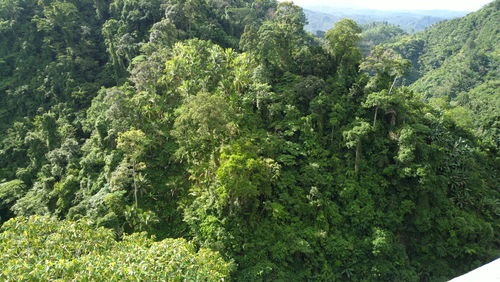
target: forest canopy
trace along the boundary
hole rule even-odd
[[[341,19],[321,39],[303,30],[307,21],[303,10],[292,3],[269,0],[78,0],[0,0],[0,224],[1,279],[119,280],[225,280],[246,281],[291,280],[444,281],[468,271],[499,256],[498,107],[497,36],[498,0],[465,18],[437,24],[427,31],[410,36],[392,25],[359,26],[354,20]],[[476,37],[459,47],[461,33],[442,39],[457,25]]]

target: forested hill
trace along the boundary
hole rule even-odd
[[[340,20],[320,39],[304,31],[306,16],[301,8],[291,3],[271,0],[0,0],[0,223],[0,280],[87,280],[300,281],[445,281],[499,256],[498,167],[497,147],[437,106],[424,101],[420,92],[400,85],[413,61],[415,75],[425,76],[430,44],[415,36],[404,39],[427,47],[418,50],[412,62],[403,58],[405,42],[395,43],[389,38],[361,41],[362,29],[351,19]],[[391,42],[396,50],[378,46],[364,59],[358,45],[368,49],[375,42]],[[484,27],[479,34],[496,34],[495,26]],[[403,35],[399,29],[380,27],[391,34]],[[484,55],[490,59],[492,50],[483,47]],[[494,44],[486,39],[473,44]],[[478,13],[486,13],[499,3]]]
[[[378,45],[398,42],[400,40],[405,36],[409,35],[398,26],[386,23],[373,22],[369,24],[361,25],[362,30],[360,42],[358,44],[363,56],[368,56],[373,48]]]
[[[496,147],[500,145],[499,127],[500,91],[500,25],[500,1],[495,1],[478,11],[457,19],[441,22],[422,32],[405,38],[396,43],[386,46],[394,49],[412,62],[411,74],[407,79],[407,83],[411,83],[412,89],[428,98],[435,98],[431,102],[445,110],[462,125],[479,129],[481,135]]]

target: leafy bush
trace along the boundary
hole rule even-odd
[[[183,239],[166,239],[160,242],[156,242],[144,233],[138,233],[124,237],[122,241],[116,241],[112,231],[104,228],[95,228],[89,220],[71,221],[59,221],[53,218],[36,216],[31,218],[19,217],[10,220],[2,226],[0,236],[0,263],[2,267],[0,274],[0,280],[15,281],[19,280],[38,281],[42,280],[111,281],[180,281],[184,280],[193,281],[221,281],[230,274],[232,264],[224,261],[218,253],[206,249],[196,250],[193,244]]]

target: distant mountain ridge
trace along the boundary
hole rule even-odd
[[[304,11],[309,23],[305,29],[311,32],[325,31],[331,28],[333,24],[344,18],[350,18],[354,20],[359,24],[366,24],[374,22],[385,22],[399,26],[405,31],[411,33],[421,31],[433,24],[445,20],[464,16],[469,12],[461,11],[433,10],[397,11],[390,11],[363,9],[341,8],[336,8],[325,6],[305,6]]]

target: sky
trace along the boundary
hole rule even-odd
[[[301,6],[315,6],[319,5],[337,7],[361,8],[383,10],[443,10],[466,11],[476,11],[486,4],[494,1],[492,0],[294,0],[293,2]]]

